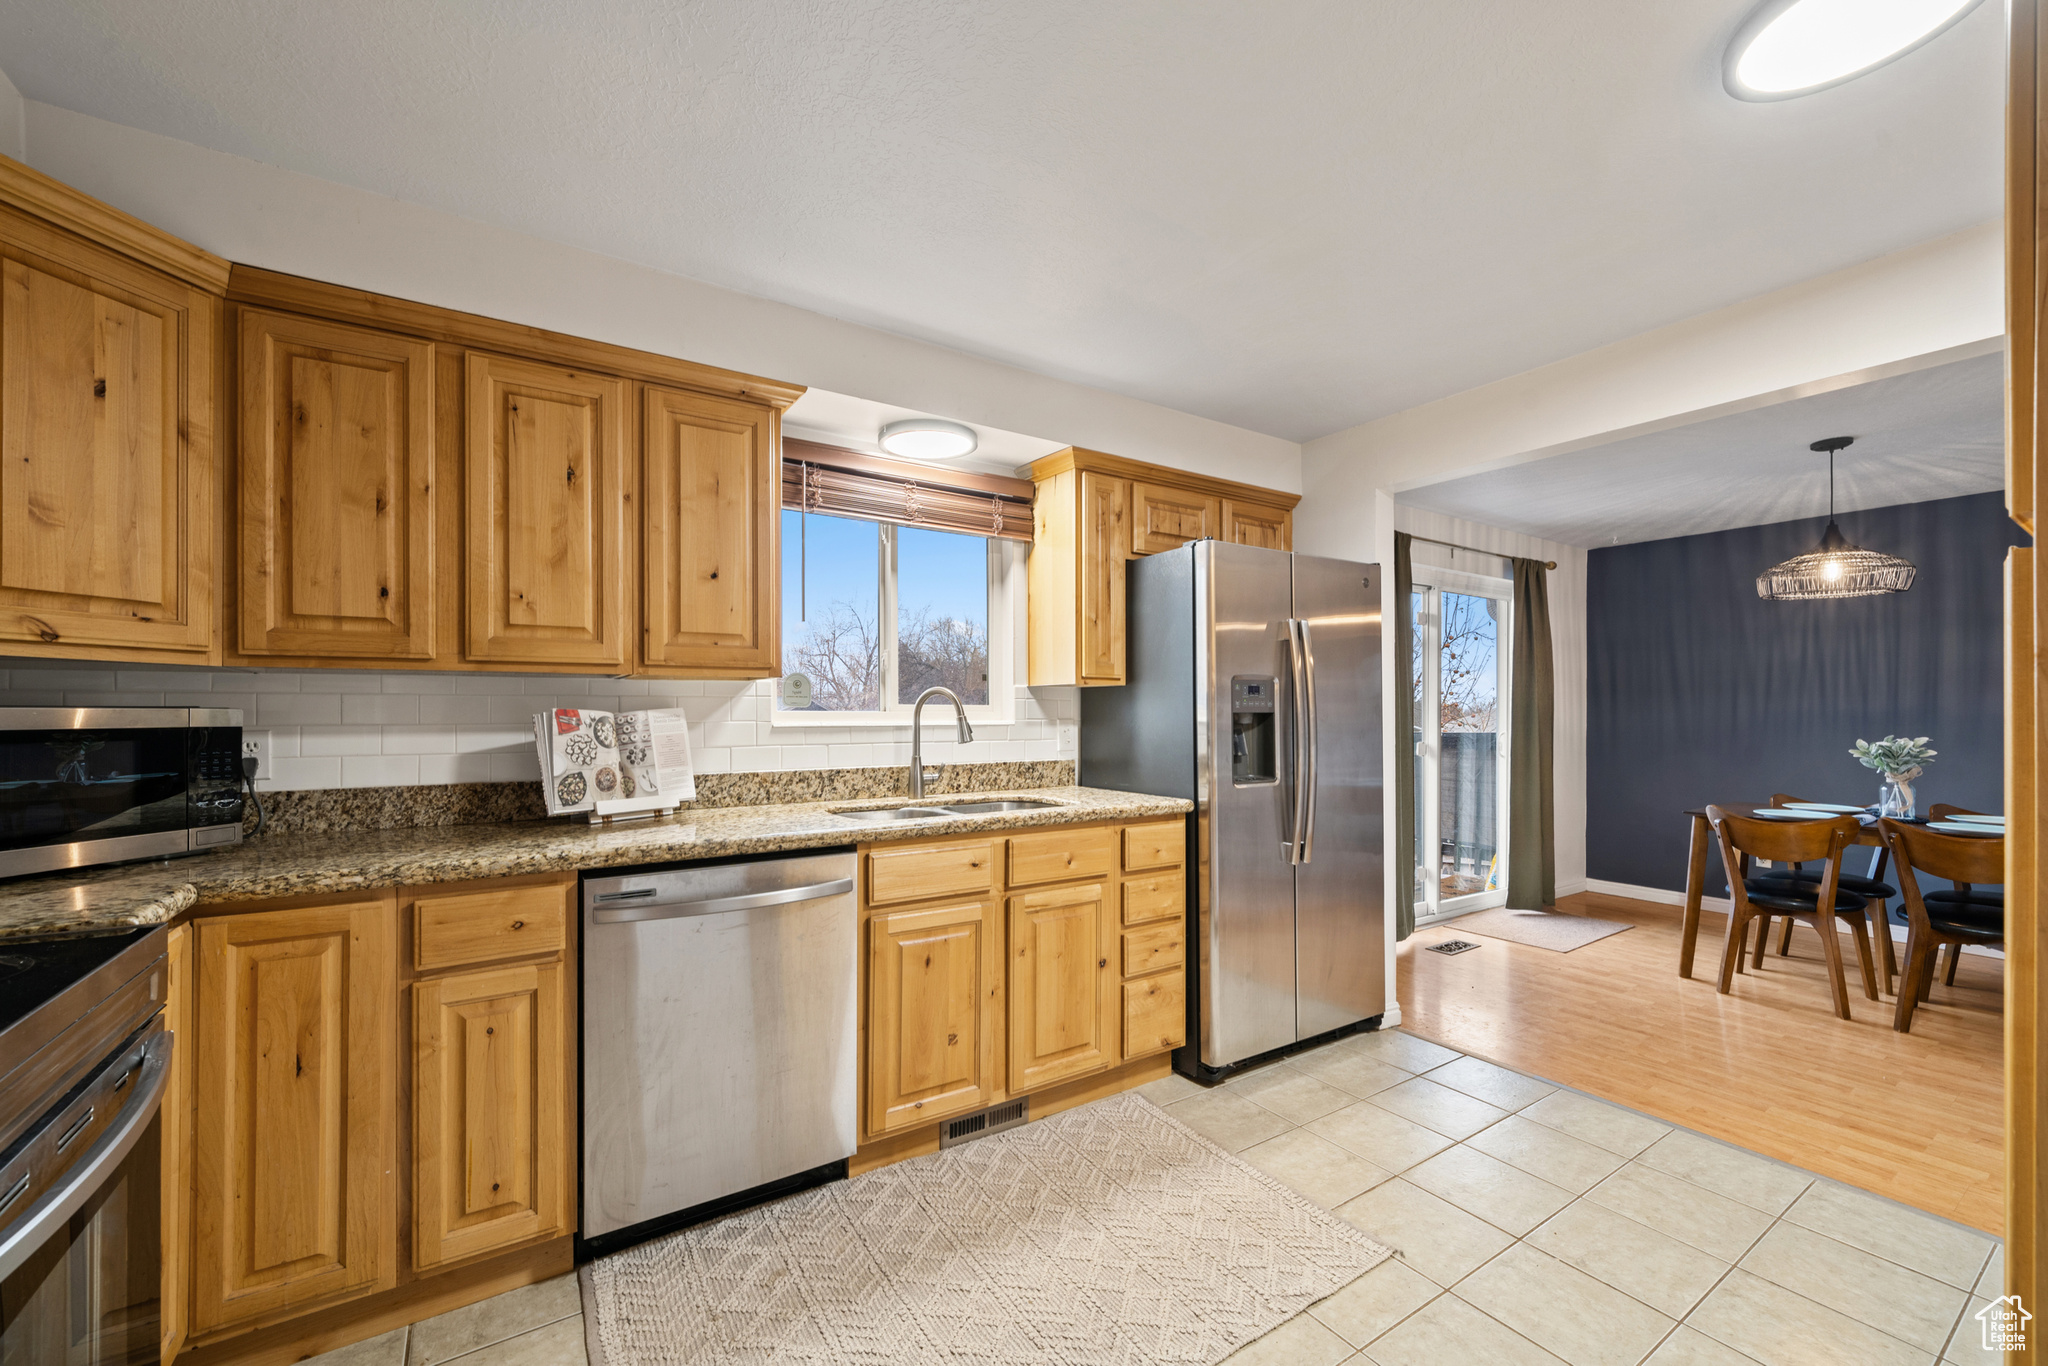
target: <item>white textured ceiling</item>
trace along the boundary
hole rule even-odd
[[[1827,459],[1807,449],[1813,441],[1842,434],[1857,438],[1836,460],[1835,507],[1843,511],[1916,502],[1995,490],[2003,486],[2003,353],[1996,353],[1784,401],[1402,492],[1399,502],[1568,544],[1590,547],[1680,536],[1822,515],[1828,510]]]
[[[977,5],[948,0],[329,0],[11,0],[0,8],[0,64],[26,97],[1293,439],[1329,432],[1986,220],[1999,213],[2002,6],[1985,4],[1928,47],[1842,88],[1782,103],[1739,103],[1720,89],[1720,51],[1752,0],[1053,0]]]

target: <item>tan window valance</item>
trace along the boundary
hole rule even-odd
[[[1032,484],[1025,480],[887,459],[796,438],[786,438],[783,443],[782,507],[821,514],[1029,542],[1033,537]]]

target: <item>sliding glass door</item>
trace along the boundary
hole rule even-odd
[[[1415,732],[1416,918],[1420,920],[1505,905],[1508,795],[1507,670],[1512,584],[1509,580],[1418,564],[1413,573]]]

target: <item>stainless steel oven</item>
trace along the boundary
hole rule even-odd
[[[160,1348],[160,1109],[173,1040],[162,1026],[167,931],[159,927],[120,934],[35,941],[0,940],[0,1214],[0,1366],[137,1366],[158,1361]]]
[[[233,709],[145,708],[0,708],[0,877],[204,851],[240,842],[243,808],[241,756],[242,713]]]

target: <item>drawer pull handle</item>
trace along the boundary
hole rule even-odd
[[[59,1153],[90,1124],[94,1117],[95,1109],[90,1106],[85,1113],[59,1137],[56,1147]]]
[[[4,1213],[9,1208],[21,1197],[31,1184],[32,1173],[25,1173],[0,1199],[0,1213]]]

